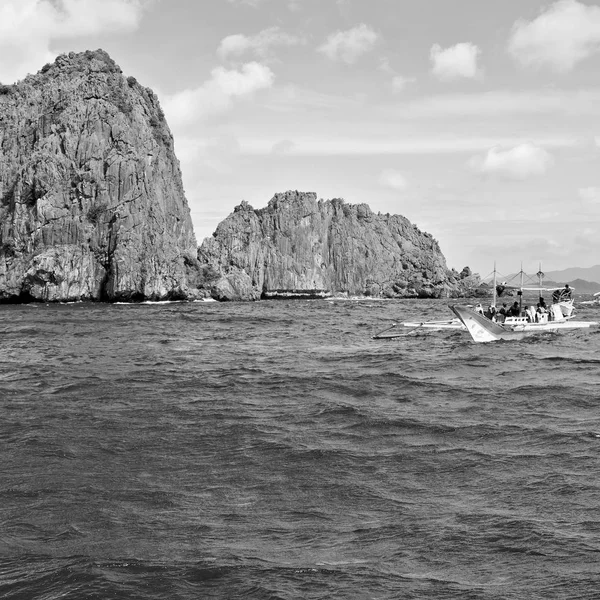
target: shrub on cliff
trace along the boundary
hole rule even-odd
[[[86,217],[90,223],[97,224],[102,216],[107,210],[109,205],[105,204],[99,204],[91,207],[87,213]]]

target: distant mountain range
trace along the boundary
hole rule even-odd
[[[600,264],[592,267],[586,268],[574,267],[557,271],[548,271],[544,273],[543,283],[544,287],[562,287],[566,282],[579,293],[583,294],[594,293],[600,290]],[[509,285],[519,285],[520,278],[518,273],[505,276],[501,278],[509,283]],[[532,287],[536,285],[537,279],[534,274],[527,274],[525,281],[526,287]],[[491,279],[486,279],[487,283],[491,282]]]
[[[551,280],[559,282],[569,282],[579,279],[589,282],[600,282],[600,264],[592,267],[587,268],[573,267],[562,270],[545,272],[544,280]]]
[[[600,291],[600,283],[587,281],[582,279],[566,280],[568,281],[561,280],[558,282],[545,279],[543,283],[545,287],[561,287],[564,283],[568,283],[575,291],[576,293],[585,294],[591,294]]]

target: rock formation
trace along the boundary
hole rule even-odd
[[[462,274],[449,270],[436,240],[429,234],[421,231],[402,216],[374,214],[366,204],[350,205],[339,199],[317,201],[316,194],[290,191],[283,194],[276,194],[264,209],[255,210],[245,201],[236,207],[233,213],[219,224],[213,236],[204,240],[197,255],[200,263],[213,268],[212,296],[222,300],[253,299],[305,292],[394,297],[437,297],[469,293],[468,286],[477,287],[480,279],[465,268]]]
[[[100,51],[63,55],[37,73],[12,86],[0,85],[0,301],[55,300],[132,300],[194,297],[198,274],[196,254],[197,250],[189,209],[183,191],[179,164],[173,152],[173,140],[155,94],[131,77],[126,78],[106,52]]]

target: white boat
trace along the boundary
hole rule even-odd
[[[588,328],[599,324],[598,322],[584,321],[576,321],[562,315],[556,320],[547,320],[543,322],[529,322],[526,317],[508,317],[504,323],[498,323],[491,320],[465,306],[455,305],[450,308],[462,322],[475,342],[487,342],[501,340],[518,340],[533,334],[548,332],[555,332],[565,329],[573,329]],[[556,310],[561,312],[557,305]]]
[[[495,317],[491,319],[473,310],[467,306],[456,305],[449,307],[463,324],[475,342],[487,342],[501,340],[518,340],[533,334],[559,331],[565,329],[576,329],[587,328],[598,325],[598,322],[588,321],[577,321],[573,319],[574,304],[571,295],[571,288],[567,285],[563,288],[544,288],[542,284],[543,274],[540,267],[538,273],[539,287],[524,287],[523,282],[523,272],[521,268],[521,283],[517,293],[520,301],[513,304],[518,305],[519,316],[506,316],[503,322],[499,322]],[[531,305],[524,308],[522,302],[524,291],[534,291],[540,294],[544,292],[552,292],[553,302],[548,309],[540,312]],[[494,266],[494,296],[492,307],[496,308],[496,271]]]

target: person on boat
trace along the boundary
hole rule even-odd
[[[547,308],[543,302],[543,298],[540,298],[540,302],[538,302],[536,306],[535,321],[538,322],[543,322],[544,320],[545,319],[541,316],[547,314],[548,312]]]
[[[484,311],[482,306],[481,303],[478,303],[475,308],[475,311],[480,314],[483,315],[484,315]]]
[[[509,316],[517,317],[520,316],[520,311],[519,304],[516,300],[509,310]]]
[[[527,319],[527,321],[532,323],[536,322],[536,309],[534,309],[533,305],[532,305],[525,307],[525,315]]]
[[[566,300],[570,300],[572,291],[569,284],[565,284],[565,288],[555,290],[552,295],[553,303],[557,303]]]
[[[491,320],[495,320],[496,312],[496,307],[492,305],[489,305],[485,311],[484,314],[485,317]]]
[[[547,311],[547,306],[546,306],[544,298],[541,296],[539,298],[539,302],[537,306],[544,309],[544,311]]]
[[[502,323],[504,322],[509,310],[506,303],[503,303],[498,312],[496,316],[497,323],[498,322]]]
[[[536,306],[536,312],[539,314],[543,314],[548,312],[547,309],[547,308],[543,302],[539,302]]]

